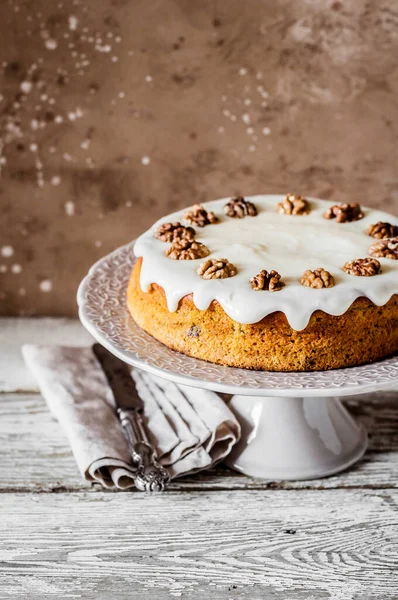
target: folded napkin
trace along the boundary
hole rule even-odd
[[[64,429],[82,476],[88,481],[100,482],[104,487],[126,489],[134,486],[133,473],[128,446],[120,423],[116,415],[113,395],[100,365],[90,348],[26,345],[22,349],[25,361],[31,370],[52,413]],[[135,369],[132,373],[140,396],[144,402],[144,412],[147,430],[156,449],[159,461],[173,478],[209,468],[226,457],[240,436],[240,427],[235,417],[220,397],[213,392],[175,384]]]

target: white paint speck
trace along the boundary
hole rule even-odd
[[[146,156],[143,156],[141,160],[141,163],[145,166],[149,165],[151,161],[150,157]]]
[[[80,107],[78,107],[73,111],[69,111],[67,114],[69,120],[73,121],[83,116],[83,113]]]
[[[251,121],[250,116],[248,113],[244,113],[242,116],[242,120],[245,124],[249,125]]]
[[[221,127],[218,127],[218,132],[220,133],[224,133],[225,129],[223,126],[219,126]]]
[[[117,56],[113,56],[111,59],[113,63],[114,62],[115,63],[119,61],[117,60],[119,60]]]
[[[254,145],[250,145],[249,147],[249,151],[252,152],[254,152],[256,150],[256,146]]]
[[[102,45],[102,44],[97,42],[94,49],[101,53],[110,53],[112,50],[112,46],[108,44],[106,44]]]
[[[67,201],[64,206],[65,212],[68,216],[73,216],[75,213],[75,204],[71,201]]]
[[[31,82],[29,81],[24,81],[20,84],[20,88],[23,93],[27,94],[31,92],[33,86]]]
[[[80,144],[80,147],[84,150],[88,150],[90,146],[91,142],[91,140],[87,138]]]
[[[78,19],[76,16],[72,15],[70,15],[68,19],[69,30],[74,31],[77,29],[78,23]]]
[[[38,145],[35,143],[31,143],[33,144],[30,144],[29,148],[31,152],[37,152],[38,148]]]
[[[11,272],[14,274],[20,274],[22,271],[22,266],[19,264],[13,264],[11,267]]]
[[[56,175],[51,178],[51,184],[54,186],[58,186],[61,182],[61,177],[57,175]]]
[[[32,130],[36,130],[38,129],[40,125],[38,120],[36,119],[32,119],[31,122],[31,128]]]
[[[0,264],[0,273],[6,273],[8,269],[7,265],[2,264],[1,266]]]
[[[257,87],[258,94],[259,93],[263,98],[267,99],[269,96],[268,92],[267,92],[261,85]]]
[[[118,98],[123,98],[125,97],[125,93],[121,91],[122,92],[119,92],[118,96],[120,97]]]
[[[57,124],[61,124],[63,121],[64,120],[62,116],[60,115],[56,115],[54,119],[54,122]]]
[[[263,135],[267,135],[266,136],[270,135],[271,131],[272,130],[268,127],[264,127],[262,130]]]
[[[26,294],[26,289],[24,288],[20,288],[19,291],[19,295],[21,296],[25,296]]]
[[[100,247],[102,246],[103,242],[101,240],[97,240],[96,242],[95,240],[95,246],[99,248]]]
[[[251,105],[252,102],[251,99],[247,98],[244,101],[244,105],[247,106]]]
[[[149,83],[153,81],[153,79],[151,75],[146,75],[145,77],[145,81]]]
[[[8,257],[6,258],[13,256],[14,252],[14,250],[12,246],[9,246],[7,245],[2,247],[0,252],[3,257]]]
[[[72,156],[68,153],[64,153],[63,156],[64,160],[66,160],[68,162],[72,161]]]
[[[57,41],[53,38],[50,38],[46,39],[44,44],[47,50],[55,50],[57,47]]]
[[[248,69],[244,67],[243,67],[239,69],[239,75],[243,76],[247,75],[248,71]]]
[[[248,135],[253,135],[254,131],[253,127],[248,127],[247,130],[246,129]]]
[[[51,280],[42,280],[39,285],[40,290],[43,292],[47,293],[52,291],[52,284]]]

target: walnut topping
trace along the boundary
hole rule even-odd
[[[325,219],[336,219],[336,222],[340,223],[356,221],[362,219],[364,215],[360,206],[358,203],[349,204],[344,202],[343,204],[335,205],[326,210],[326,211],[323,215]]]
[[[336,284],[333,277],[329,272],[322,268],[318,268],[313,271],[311,270],[306,270],[303,274],[301,278],[300,282],[303,286],[310,287],[315,289],[328,288],[332,287]]]
[[[176,260],[193,260],[206,257],[210,254],[209,249],[203,244],[199,242],[192,240],[183,239],[175,241],[167,250],[165,254],[171,259]]]
[[[236,267],[232,264],[225,258],[221,258],[217,259],[209,259],[205,261],[201,264],[197,270],[197,272],[202,278],[207,280],[220,278],[221,279],[232,277],[236,275],[237,271]]]
[[[385,222],[380,222],[380,221],[375,224],[369,226],[366,232],[369,236],[379,239],[393,238],[398,236],[398,226]]]
[[[398,237],[393,237],[395,238],[381,240],[371,245],[368,250],[369,255],[373,257],[380,258],[387,258],[395,260],[398,260]]]
[[[348,262],[343,266],[343,270],[347,273],[351,275],[360,276],[373,276],[381,273],[382,271],[381,266],[379,261],[373,258],[363,258]]]
[[[227,216],[234,218],[242,218],[246,216],[257,216],[257,210],[255,206],[252,202],[246,200],[241,196],[239,196],[230,200],[224,207],[224,211]]]
[[[265,270],[261,270],[258,274],[250,279],[250,283],[253,290],[258,291],[267,290],[273,292],[281,290],[285,284],[281,281],[281,276],[277,271],[273,270],[269,272]]]
[[[184,239],[193,240],[195,235],[195,230],[191,227],[187,227],[183,226],[180,222],[176,222],[172,223],[167,223],[161,224],[158,228],[155,233],[155,238],[160,240],[164,242],[174,242],[178,240]]]
[[[309,202],[302,196],[288,193],[283,202],[278,203],[276,208],[277,212],[281,214],[296,215],[304,215],[309,213]]]
[[[219,222],[219,220],[213,212],[208,212],[204,207],[199,204],[195,204],[191,209],[191,210],[184,214],[183,219],[200,227],[211,224],[215,224]]]

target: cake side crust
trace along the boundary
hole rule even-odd
[[[142,329],[167,346],[184,354],[219,364],[250,369],[276,371],[306,371],[325,370],[359,365],[376,361],[398,352],[398,295],[394,295],[384,306],[378,307],[365,297],[358,298],[342,316],[333,316],[319,310],[313,313],[307,327],[301,331],[292,330],[283,312],[274,312],[255,324],[240,324],[229,317],[217,301],[212,301],[208,309],[202,311],[195,307],[191,294],[182,298],[175,312],[169,312],[164,291],[158,284],[152,284],[148,292],[143,292],[140,285],[140,275],[142,259],[138,259],[132,271],[127,293],[127,303],[130,314]]]

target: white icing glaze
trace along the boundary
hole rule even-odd
[[[210,250],[209,258],[226,258],[238,268],[238,274],[231,278],[220,280],[204,280],[195,271],[204,259],[181,261],[168,259],[164,254],[169,245],[154,238],[154,232],[161,223],[183,221],[184,209],[160,219],[153,227],[138,238],[134,248],[135,256],[143,258],[141,274],[141,288],[146,292],[151,283],[156,283],[165,289],[169,311],[175,311],[181,298],[192,293],[197,309],[205,310],[215,298],[229,316],[239,323],[255,323],[274,311],[284,312],[292,328],[299,331],[306,327],[312,313],[318,308],[332,315],[342,315],[357,297],[365,296],[378,306],[384,305],[394,293],[398,293],[398,261],[380,258],[383,274],[370,277],[360,277],[347,274],[341,269],[346,261],[368,257],[368,248],[375,240],[364,233],[368,226],[381,220],[398,225],[398,219],[390,214],[362,207],[365,215],[363,219],[348,224],[322,218],[324,210],[336,203],[310,198],[311,212],[304,216],[280,215],[274,208],[286,196],[276,195],[245,197],[256,205],[258,212],[257,217],[232,218],[225,216],[223,208],[230,198],[204,203],[204,208],[215,212],[220,220],[219,224],[195,228],[197,240],[205,244]],[[262,269],[279,271],[286,286],[279,292],[253,291],[248,280]],[[320,268],[328,270],[335,277],[335,287],[320,290],[304,287],[299,282],[304,270]]]

